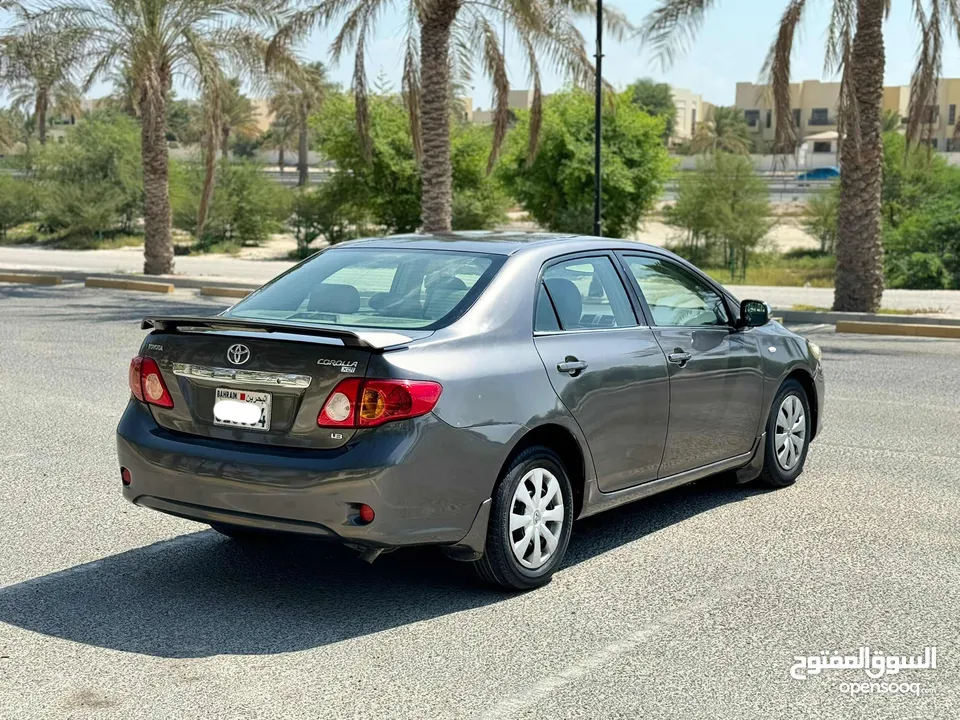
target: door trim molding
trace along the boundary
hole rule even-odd
[[[724,460],[631,487],[611,492],[602,492],[595,481],[587,484],[582,512],[577,518],[583,518],[681,486],[720,472],[740,468],[750,463],[760,445],[761,438],[757,438],[749,452]]]

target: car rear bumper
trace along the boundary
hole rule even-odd
[[[309,450],[216,440],[173,432],[160,427],[144,405],[131,399],[117,430],[118,463],[130,472],[131,484],[123,487],[123,496],[134,504],[192,520],[326,537],[357,545],[376,548],[428,544],[464,545],[467,556],[482,550],[486,514],[481,506],[490,498],[506,449],[485,439],[481,433],[455,429],[431,415],[358,433],[348,445],[336,450]],[[357,505],[366,503],[376,511],[373,523],[359,524]]]

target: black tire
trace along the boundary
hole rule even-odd
[[[542,446],[533,446],[520,453],[510,464],[499,481],[494,492],[484,555],[473,564],[479,576],[486,582],[511,590],[527,590],[543,586],[549,581],[562,562],[568,546],[572,527],[574,511],[572,490],[567,474],[559,457],[551,450]],[[510,528],[510,517],[518,487],[526,475],[536,468],[545,469],[557,479],[563,504],[563,514],[557,546],[546,562],[536,570],[523,566],[514,553]],[[533,540],[542,550],[544,546],[536,535]]]
[[[771,406],[766,428],[765,452],[763,468],[761,474],[757,480],[758,484],[773,488],[783,488],[794,484],[803,470],[809,447],[812,428],[812,417],[806,392],[801,384],[793,379],[788,379],[781,386]],[[788,469],[784,468],[778,458],[776,446],[777,417],[785,401],[790,396],[795,396],[802,406],[805,426],[803,442],[798,461]]]

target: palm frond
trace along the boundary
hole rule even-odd
[[[781,18],[777,36],[769,52],[762,72],[766,75],[767,85],[771,88],[773,97],[773,107],[776,120],[775,129],[775,148],[778,153],[795,146],[797,135],[793,120],[790,83],[791,75],[790,69],[793,44],[798,28],[801,23],[807,0],[791,0]]]
[[[692,43],[703,22],[705,15],[715,4],[716,0],[662,0],[660,4],[649,14],[640,31],[643,38],[651,45],[664,68],[671,66],[677,55],[687,49]]]

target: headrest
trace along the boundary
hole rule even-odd
[[[566,329],[579,327],[581,320],[583,303],[580,291],[572,281],[564,278],[551,278],[544,281],[555,306],[562,326]]]
[[[342,314],[356,313],[360,309],[361,300],[359,292],[354,286],[344,284],[322,283],[312,290],[308,304],[308,310],[314,312],[324,312]]]

